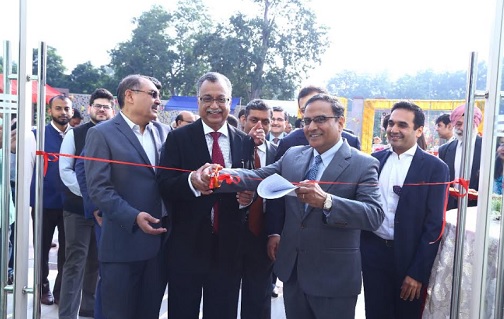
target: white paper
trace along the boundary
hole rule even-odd
[[[258,195],[265,199],[274,199],[282,197],[286,195],[291,196],[297,196],[294,191],[297,187],[287,180],[280,175],[276,174],[271,175],[263,180],[258,186],[257,191]]]

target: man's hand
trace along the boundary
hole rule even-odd
[[[153,235],[159,235],[163,233],[167,232],[166,228],[154,228],[149,224],[157,224],[161,221],[160,220],[155,218],[148,213],[144,212],[140,212],[137,216],[136,219],[136,223],[141,230],[145,233]]]
[[[95,218],[97,222],[100,227],[102,226],[103,218],[99,216],[99,210],[97,210],[93,212],[94,218]]]
[[[267,253],[269,257],[272,261],[275,261],[276,260],[276,256],[280,241],[281,236],[271,235],[273,236],[269,236],[267,246]]]
[[[191,182],[194,188],[201,192],[204,195],[210,195],[213,191],[209,186],[210,184],[211,174],[218,165],[219,164],[214,164],[206,163],[196,171],[191,173]]]
[[[411,301],[415,299],[415,298],[419,300],[421,291],[422,285],[422,283],[408,276],[406,276],[402,284],[401,289],[400,298],[406,301],[407,300],[409,299]]]
[[[302,181],[297,185],[299,186],[295,191],[299,200],[302,202],[307,204],[313,207],[320,208],[324,208],[324,203],[327,193],[323,191],[320,187],[318,183],[311,181],[306,180]]]
[[[253,201],[255,191],[243,191],[242,192],[238,192],[236,196],[238,203],[242,206],[249,206]]]
[[[262,126],[262,124],[259,120],[253,128],[249,131],[248,135],[252,137],[256,146],[261,145],[264,143],[266,134]]]

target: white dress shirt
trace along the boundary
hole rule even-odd
[[[454,178],[460,178],[461,176],[461,172],[462,150],[463,144],[464,143],[459,140],[458,139],[456,150],[454,162]],[[468,179],[470,178],[474,153],[475,143],[477,134],[473,134],[472,139],[472,145],[471,152],[469,158],[469,169],[470,167]]]
[[[140,132],[140,126],[134,123],[122,112],[120,112],[121,116],[122,116],[137,138],[142,146],[149,160],[151,165],[156,166],[156,152],[157,152],[153,136],[153,125],[150,121],[146,126],[143,133]]]
[[[393,191],[393,186],[398,186],[402,188],[405,179],[409,169],[414,155],[418,147],[416,143],[413,147],[409,149],[405,152],[399,155],[390,149],[391,154],[387,159],[380,174],[379,181],[379,187],[381,195],[381,205],[385,215],[384,221],[378,229],[374,233],[380,237],[387,240],[394,240],[394,225],[397,206],[400,196]]]

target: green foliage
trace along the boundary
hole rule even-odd
[[[306,6],[307,1],[287,0],[270,1],[266,0],[255,0],[256,10],[249,10],[246,15],[242,13],[237,13],[229,19],[229,23],[220,23],[214,32],[210,32],[201,36],[195,46],[196,53],[208,62],[213,70],[226,74],[233,84],[234,96],[240,96],[247,101],[255,98],[278,99],[293,99],[296,88],[307,75],[307,71],[319,64],[321,57],[328,46],[327,27],[317,24],[315,15]]]
[[[113,78],[111,70],[103,66],[99,68],[94,68],[89,60],[88,62],[81,64],[77,65],[72,72],[69,77],[69,88],[71,92],[76,93],[91,94],[95,89],[100,87],[105,88],[112,92],[116,90],[117,86]]]
[[[66,69],[63,64],[63,60],[61,56],[57,54],[56,49],[48,45],[47,50],[46,73],[46,83],[54,87],[68,87],[68,77],[64,73]],[[38,74],[38,49],[33,49],[33,61],[32,72],[34,74]]]
[[[327,86],[329,91],[336,95],[351,98],[355,97],[370,98],[409,99],[427,99],[436,100],[465,99],[466,91],[466,71],[440,72],[435,72],[432,70],[422,70],[413,75],[405,74],[393,82],[386,73],[382,73],[375,75],[365,73],[361,74],[349,70],[345,70],[333,76],[329,81]],[[476,89],[481,90],[485,88],[487,68],[485,63],[481,62],[478,66],[477,84]]]

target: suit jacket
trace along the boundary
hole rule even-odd
[[[161,158],[160,165],[164,167],[182,169],[186,171],[165,169],[158,171],[157,178],[160,191],[166,204],[171,206],[172,212],[172,230],[168,243],[169,268],[179,272],[207,272],[215,259],[226,267],[239,267],[236,262],[239,255],[239,242],[243,221],[243,217],[236,199],[236,194],[214,194],[196,197],[190,188],[188,179],[190,171],[196,170],[206,163],[212,162],[205,138],[201,118],[193,123],[169,132]],[[249,136],[233,127],[228,125],[232,167],[252,167],[254,160],[253,141]],[[212,232],[211,211],[215,201],[219,201],[219,227],[216,247]]]
[[[143,232],[136,224],[136,217],[141,212],[146,212],[156,218],[162,219],[162,201],[157,187],[154,168],[148,167],[136,166],[121,164],[116,164],[89,160],[84,162],[89,196],[103,214],[102,235],[99,247],[99,260],[103,262],[126,262],[147,260],[154,257],[158,252],[161,246],[162,236],[154,236]],[[151,165],[148,157],[138,139],[121,115],[119,114],[112,119],[89,129],[86,139],[85,149],[88,157],[142,164]],[[165,135],[169,130],[167,126],[157,122],[153,122],[154,126],[151,132],[156,149],[156,164],[159,160],[159,155]],[[161,227],[159,223],[152,227]]]
[[[446,184],[425,186],[411,185],[421,183],[440,183],[449,182],[448,166],[435,156],[429,154],[418,147],[410,166],[403,185],[395,214],[394,227],[394,260],[398,277],[401,281],[407,275],[427,285],[434,260],[438,250],[439,242],[435,240],[440,236],[442,228]],[[380,161],[380,172],[391,153],[389,149],[371,154]]]
[[[454,163],[458,141],[459,140],[455,139],[451,142],[443,145],[439,148],[439,158],[445,162],[449,166],[450,181],[453,181],[455,178],[455,174]],[[473,189],[478,191],[480,166],[482,137],[477,136],[474,147],[474,152],[471,170],[469,188]],[[448,200],[448,209],[458,208],[458,199],[450,196]],[[468,200],[468,206],[477,206],[477,200]]]
[[[286,215],[274,269],[278,277],[285,282],[297,271],[297,280],[302,290],[307,294],[325,297],[357,296],[361,289],[361,261],[359,244],[361,229],[372,230],[377,229],[383,220],[384,214],[380,204],[380,195],[378,185],[378,161],[368,155],[354,149],[344,142],[322,175],[321,181],[334,182],[345,182],[345,184],[320,184],[321,188],[332,195],[333,204],[329,217],[325,217],[322,209],[310,207],[305,211],[305,204],[293,196],[286,196]],[[298,146],[290,148],[281,159],[273,164],[257,170],[224,170],[232,174],[238,174],[241,179],[240,184],[224,185],[217,191],[222,192],[256,188],[259,182],[257,178],[264,178],[277,172],[291,182],[303,181],[313,154],[313,149],[308,146]]]
[[[290,147],[300,145],[307,145],[309,144],[304,133],[304,129],[296,129],[282,139],[280,141],[277,149],[277,153],[275,159],[277,160],[284,155],[284,154]],[[343,130],[341,134],[342,137],[347,140],[348,144],[352,147],[357,148],[355,149],[360,150],[360,142],[358,137]]]

